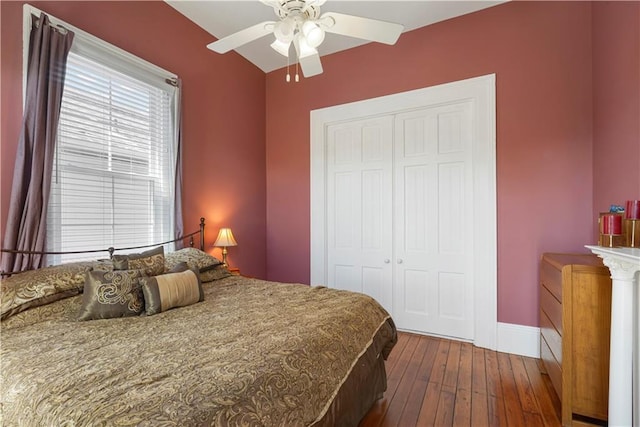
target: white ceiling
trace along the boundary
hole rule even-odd
[[[406,1],[328,0],[321,8],[321,12],[332,11],[402,24],[405,32],[441,21],[473,12],[502,3],[506,1],[486,1],[482,0],[462,1],[447,0],[443,1],[420,0]],[[171,6],[208,32],[212,35],[212,42],[250,26],[265,21],[273,21],[277,19],[273,9],[257,0],[164,0]],[[264,71],[269,72],[286,66],[286,59],[269,47],[273,40],[273,36],[267,36],[243,46],[235,50],[241,55]],[[368,42],[363,40],[334,34],[328,34],[318,50],[321,56],[352,48]],[[219,55],[212,51],[211,55]]]

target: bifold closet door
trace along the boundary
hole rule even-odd
[[[375,298],[392,314],[397,325],[400,329],[472,340],[474,307],[472,235],[473,213],[471,150],[472,105],[465,101],[371,119],[351,121],[327,126],[327,286],[365,293]]]
[[[394,156],[394,242],[394,319],[398,328],[465,339],[473,339],[473,315],[474,311],[472,233],[473,222],[472,173],[471,167],[472,153],[472,105],[466,101],[423,109],[396,115],[395,121]]]
[[[389,116],[327,126],[327,134],[327,283],[330,287],[361,292],[373,297],[392,313],[392,198],[393,118]]]
[[[481,347],[495,350],[497,345],[497,255],[495,117],[495,74],[444,84],[311,111],[311,284],[362,292],[374,297],[389,311],[399,329],[469,341]]]

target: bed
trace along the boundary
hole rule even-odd
[[[230,274],[224,265],[200,267],[187,259],[189,271],[198,271],[203,300],[185,306],[163,310],[157,314],[79,321],[77,316],[85,308],[91,274],[105,274],[115,261],[98,261],[73,264],[84,273],[64,277],[84,277],[84,283],[61,286],[58,277],[55,291],[8,315],[4,299],[1,340],[2,417],[0,424],[7,426],[83,426],[87,425],[124,426],[355,426],[387,388],[384,362],[396,341],[396,329],[388,313],[373,299],[361,294],[321,287],[271,282]],[[167,255],[161,280],[180,264],[183,252],[203,258],[209,257],[198,249],[188,248]],[[45,269],[30,273],[35,276],[50,277],[52,273]]]

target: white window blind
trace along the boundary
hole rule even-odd
[[[118,248],[152,244],[173,239],[175,165],[177,141],[175,126],[175,87],[156,75],[145,79],[145,69],[137,69],[130,61],[118,71],[109,65],[123,63],[122,57],[112,61],[106,56],[81,46],[69,54],[58,132],[47,221],[47,251],[79,251],[114,247]],[[94,259],[101,256],[95,254],[50,255],[48,260],[50,264],[83,259]]]

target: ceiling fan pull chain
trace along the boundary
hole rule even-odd
[[[298,71],[299,63],[299,59],[298,57],[298,62],[296,63],[296,67],[295,82],[299,82],[299,76]]]
[[[289,71],[290,63],[289,56],[287,56],[287,72],[286,77],[285,79],[288,84],[290,81],[290,76]]]

